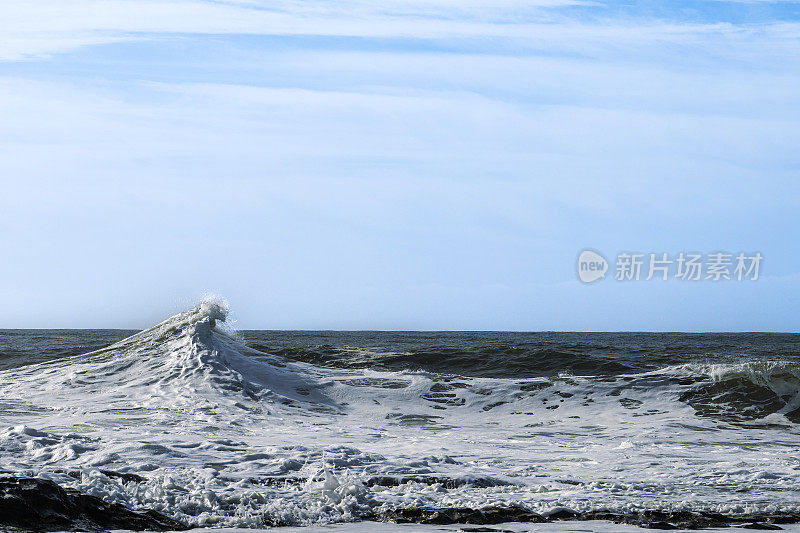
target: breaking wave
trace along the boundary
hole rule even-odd
[[[693,374],[701,378],[701,384],[681,394],[680,400],[687,402],[694,407],[699,415],[717,417],[730,422],[752,421],[763,420],[800,422],[800,364],[783,361],[750,361],[737,364],[717,364],[691,367]],[[780,418],[773,417],[769,415],[780,415]]]
[[[796,511],[800,469],[785,443],[797,441],[800,416],[800,365],[790,361],[709,356],[709,341],[696,342],[698,352],[714,364],[692,357],[689,340],[670,348],[668,337],[646,347],[634,336],[614,344],[602,336],[535,338],[505,334],[450,334],[456,340],[445,346],[436,334],[396,334],[390,342],[378,337],[334,343],[280,345],[267,333],[236,332],[226,325],[228,310],[223,301],[211,298],[148,329],[93,352],[0,370],[0,462],[1,470],[38,475],[104,499],[138,509],[154,509],[192,526],[261,527],[271,525],[323,523],[390,515],[399,509],[461,508],[521,508],[540,515],[566,507],[578,511],[692,510],[713,513]],[[731,486],[746,490],[737,501],[730,501]]]

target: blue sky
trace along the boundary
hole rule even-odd
[[[800,283],[800,2],[604,2],[572,0],[403,0],[381,3],[363,1],[5,0],[0,7],[0,275],[0,327],[144,327],[215,293],[228,298],[239,327],[265,329],[403,329],[797,331]],[[578,282],[574,261],[583,248],[597,249],[612,260],[618,252],[761,252],[765,259],[757,282]]]

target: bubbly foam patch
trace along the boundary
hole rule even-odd
[[[229,311],[228,303],[224,299],[214,296],[209,296],[202,301],[196,309],[201,316],[209,318],[216,321],[226,321]]]

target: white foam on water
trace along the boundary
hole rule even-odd
[[[622,512],[644,509],[701,510],[730,514],[800,510],[800,457],[797,452],[798,430],[780,413],[746,427],[696,416],[693,407],[678,399],[681,390],[657,372],[602,380],[577,376],[525,379],[470,378],[415,372],[328,369],[288,361],[244,347],[224,324],[228,313],[224,301],[213,299],[104,349],[82,355],[0,372],[0,397],[15,404],[14,411],[0,411],[0,469],[42,476],[113,502],[161,511],[195,527],[262,528],[271,524],[307,525],[354,521],[364,514],[403,507],[473,507],[520,505],[540,513],[562,506],[581,511],[601,508]],[[792,373],[770,371],[768,385],[789,394]],[[738,371],[756,380],[765,373],[722,367],[691,371],[717,376]],[[398,479],[392,487],[371,482],[382,475]],[[145,479],[120,478],[111,472],[136,473]],[[677,377],[690,372],[686,367],[666,370]],[[782,429],[774,430],[774,418],[781,419]]]

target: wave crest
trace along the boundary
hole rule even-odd
[[[13,371],[14,377],[7,381],[6,393],[39,396],[43,403],[52,403],[66,388],[76,392],[68,398],[82,404],[91,395],[92,403],[103,406],[105,411],[150,409],[213,412],[221,405],[244,406],[242,402],[263,401],[285,405],[297,403],[334,405],[319,390],[319,385],[311,369],[299,364],[285,363],[272,356],[247,347],[235,338],[235,331],[223,324],[228,316],[228,307],[223,299],[207,298],[192,309],[179,313],[156,325],[102,349],[82,355],[19,368]]]
[[[758,360],[734,364],[688,365],[690,373],[702,381],[691,389],[681,394],[680,400],[689,403],[696,411],[698,415],[719,418],[729,422],[749,422],[760,420],[767,422],[780,422],[781,418],[776,419],[773,415],[782,415],[782,420],[796,423],[800,422],[800,365],[787,361]]]

